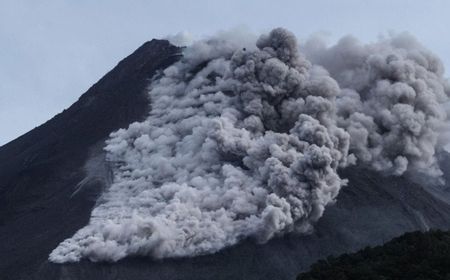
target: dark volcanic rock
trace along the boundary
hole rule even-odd
[[[379,245],[405,232],[435,228],[449,229],[450,223],[450,206],[432,195],[420,186],[411,182],[404,178],[396,178],[382,177],[370,171],[353,169],[346,170],[344,176],[350,179],[350,184],[340,193],[336,205],[329,207],[317,225],[315,233],[308,236],[297,236],[293,234],[272,240],[262,246],[249,241],[209,256],[172,260],[155,261],[144,258],[127,259],[113,264],[97,264],[86,261],[78,264],[59,265],[51,264],[40,270],[38,279],[181,279],[185,280],[218,279],[240,279],[244,280],[271,279],[294,279],[298,273],[308,269],[310,264],[329,255],[338,255],[344,252],[352,252],[370,245]]]
[[[166,40],[153,40],[144,44],[131,55],[122,61],[117,66],[94,85],[75,103],[71,107],[44,124],[0,148],[0,279],[17,279],[22,275],[26,278],[36,273],[38,266],[46,260],[50,251],[62,240],[71,235],[78,229],[87,223],[92,208],[100,185],[94,181],[88,189],[72,197],[78,183],[84,178],[83,167],[90,153],[98,153],[104,141],[109,133],[122,127],[127,127],[129,123],[143,119],[148,112],[149,101],[146,92],[149,81],[157,71],[166,68],[180,57],[180,49],[171,45]]]
[[[306,236],[289,235],[275,239],[261,246],[249,240],[213,255],[190,258],[154,261],[148,258],[129,258],[114,264],[84,262],[59,265],[47,262],[48,254],[61,242],[87,223],[92,208],[104,181],[108,179],[108,169],[104,163],[102,148],[109,133],[134,121],[142,119],[148,111],[148,101],[144,90],[157,70],[167,67],[180,57],[180,49],[172,46],[166,41],[152,41],[145,44],[104,77],[86,93],[71,107],[48,122],[10,143],[0,148],[0,279],[96,279],[196,279],[292,279],[316,260],[331,254],[353,251],[369,245],[379,244],[408,231],[450,227],[450,192],[444,188],[429,188],[413,182],[405,177],[384,177],[370,171],[354,168],[343,171],[342,176],[350,180],[350,184],[341,191],[336,204],[327,209],[323,218],[319,221],[313,234]],[[86,174],[86,164],[93,174]]]

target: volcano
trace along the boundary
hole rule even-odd
[[[133,122],[145,120],[153,102],[148,96],[148,85],[162,75],[162,71],[183,58],[183,49],[172,45],[167,40],[153,40],[144,44],[96,83],[69,108],[42,125],[0,148],[0,269],[1,279],[198,279],[293,279],[318,259],[384,243],[408,231],[450,228],[450,185],[432,186],[406,175],[397,176],[383,174],[366,166],[353,165],[339,170],[339,175],[350,182],[341,189],[334,204],[328,205],[323,215],[314,225],[314,230],[306,234],[287,233],[273,238],[261,245],[250,238],[245,238],[237,244],[207,255],[158,259],[139,255],[126,257],[116,262],[94,262],[84,259],[78,262],[58,264],[49,261],[49,254],[64,240],[72,236],[89,222],[92,209],[98,205],[98,200],[113,179],[110,163],[106,160],[105,143],[111,132],[127,127]],[[443,153],[439,158],[439,165],[444,178],[449,178],[450,157]]]

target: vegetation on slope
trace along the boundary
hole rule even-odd
[[[426,233],[418,232],[408,233],[400,237],[396,238],[382,246],[378,246],[373,248],[366,248],[356,253],[350,254],[345,254],[338,257],[329,257],[312,265],[310,271],[299,275],[297,280],[384,280],[392,279],[399,280],[405,279],[412,280],[419,280],[450,279],[450,232],[436,231],[431,231]]]

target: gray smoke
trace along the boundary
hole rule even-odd
[[[319,40],[311,40],[304,49],[312,61],[325,67],[339,84],[342,89],[337,101],[338,118],[336,122],[352,136],[350,151],[356,155],[360,163],[366,164],[377,170],[396,175],[400,175],[409,169],[438,178],[442,173],[437,164],[435,154],[439,136],[447,130],[445,107],[441,106],[447,102],[450,89],[448,82],[443,77],[444,70],[441,61],[418,43],[414,38],[405,33],[395,37],[382,40],[374,44],[364,45],[351,37],[342,38],[335,46],[328,48]]]
[[[449,87],[443,78],[443,70],[438,60],[417,43],[411,44],[410,38],[397,37],[366,46],[346,37],[331,49],[317,41],[310,41],[305,48],[309,61],[299,51],[296,39],[289,31],[278,28],[254,41],[234,39],[229,34],[194,43],[186,49],[182,60],[166,69],[163,76],[152,83],[149,93],[152,101],[152,109],[147,119],[111,134],[106,147],[109,161],[114,164],[114,182],[102,196],[88,225],[60,244],[50,255],[50,260],[58,263],[79,261],[82,257],[95,261],[116,261],[129,255],[145,255],[157,258],[191,256],[212,253],[248,237],[262,243],[286,232],[309,233],[328,205],[333,202],[346,181],[337,175],[337,170],[356,163],[390,174],[399,175],[413,168],[436,178],[441,175],[434,156],[439,136],[444,129],[446,114],[440,104],[448,100]]]

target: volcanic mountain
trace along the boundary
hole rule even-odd
[[[450,228],[450,185],[432,186],[406,175],[397,176],[383,174],[366,166],[352,165],[338,170],[341,177],[348,179],[348,184],[341,189],[334,204],[327,206],[323,215],[314,225],[314,229],[306,234],[292,232],[277,236],[261,244],[248,237],[233,245],[212,254],[158,259],[138,254],[124,258],[116,262],[93,262],[86,258],[77,262],[51,263],[48,256],[64,240],[72,236],[89,222],[92,209],[99,204],[98,200],[114,178],[111,163],[106,159],[105,144],[111,132],[127,127],[133,122],[146,120],[153,103],[148,94],[148,87],[151,82],[162,75],[162,71],[183,58],[183,49],[174,46],[165,40],[153,40],[144,44],[96,83],[69,108],[42,125],[0,148],[0,240],[0,275],[2,279],[214,279],[294,279],[298,273],[305,270],[315,261],[326,256],[355,251],[366,246],[379,245],[408,231]],[[439,160],[440,169],[444,172],[444,178],[450,178],[449,168],[450,160],[446,154],[441,154]]]

